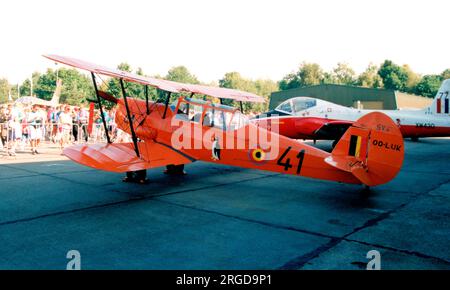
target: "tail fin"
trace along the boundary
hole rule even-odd
[[[53,94],[51,101],[52,105],[56,105],[55,106],[59,104],[59,102],[62,86],[62,80],[60,79],[58,79],[56,86],[56,88]]]
[[[449,96],[450,88],[450,79],[446,79],[448,80],[444,80],[442,84],[435,97],[431,106],[427,108],[428,112],[434,114],[450,114],[450,94]]]
[[[374,186],[386,183],[394,178],[400,170],[403,162],[404,154],[404,147],[402,134],[396,124],[385,114],[378,112],[372,112],[362,117],[349,127],[336,146],[329,157],[325,159],[327,163],[339,169],[350,172],[364,184],[370,186]]]

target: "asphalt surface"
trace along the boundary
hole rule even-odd
[[[150,185],[122,184],[121,175],[93,170],[65,160],[25,163],[0,161],[0,269],[66,269],[68,251],[77,250],[81,254],[81,269],[365,269],[368,261],[365,254],[372,249],[381,252],[381,269],[450,269],[450,139],[426,139],[419,142],[406,141],[406,153],[404,166],[396,179],[385,185],[373,188],[369,195],[362,193],[362,187],[199,162],[187,166],[188,176],[172,177],[164,175],[161,169],[149,170]],[[327,148],[329,143],[323,142],[318,145]]]

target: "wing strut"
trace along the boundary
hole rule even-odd
[[[242,101],[239,102],[240,104],[241,113],[244,114],[243,103]]]
[[[145,91],[146,107],[146,112],[148,116],[150,114],[149,107],[149,100],[148,85],[145,85]]]
[[[164,113],[162,119],[165,119],[167,111],[167,110],[169,103],[171,95],[171,92],[167,92],[168,94],[167,93],[167,98],[165,102],[165,106]]]
[[[97,98],[97,102],[99,106],[101,116],[105,131],[107,142],[107,143],[111,143],[108,130],[102,105],[98,89],[96,82],[95,76],[93,72],[91,72],[91,74],[95,91]]]
[[[136,133],[135,133],[133,125],[133,119],[131,115],[127,99],[123,79],[120,79],[120,83],[123,97],[126,109],[128,120],[130,125],[130,129],[132,137],[132,142],[133,140],[134,147],[137,157],[140,157],[140,154],[138,146]]]

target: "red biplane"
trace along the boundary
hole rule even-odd
[[[132,143],[112,143],[107,132],[107,144],[76,145],[66,148],[63,153],[74,161],[87,166],[102,170],[127,173],[126,181],[146,182],[146,169],[165,166],[167,174],[183,174],[184,165],[196,161],[210,162],[347,183],[374,186],[388,182],[396,176],[402,166],[404,151],[402,135],[394,122],[384,114],[376,112],[364,116],[351,125],[331,153],[316,148],[277,134],[276,128],[265,129],[252,124],[242,112],[242,102],[264,102],[264,98],[253,94],[236,90],[199,85],[185,84],[137,75],[96,65],[76,59],[54,55],[45,55],[51,60],[90,72],[92,76],[98,104],[103,118],[102,99],[115,103],[117,107],[115,121],[118,127],[132,136]],[[97,74],[119,79],[122,95],[118,98],[98,89]],[[233,107],[193,98],[196,94],[221,99],[230,99],[241,103],[241,111]],[[134,82],[144,86],[146,94],[145,100],[130,97],[127,92],[127,82]],[[164,100],[150,101],[148,95],[148,85],[166,93]],[[173,92],[180,96],[175,102],[169,102]],[[102,119],[106,133],[106,121]]]

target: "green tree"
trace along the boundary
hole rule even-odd
[[[223,78],[219,80],[219,86],[221,87],[240,90],[256,94],[265,98],[267,102],[263,103],[254,103],[244,102],[243,105],[245,112],[253,111],[254,112],[261,112],[267,110],[268,102],[269,97],[272,92],[279,90],[278,84],[272,80],[264,79],[259,79],[255,81],[243,77],[237,72],[230,72],[225,74]],[[224,104],[235,106],[239,105],[231,100],[223,100]]]
[[[441,75],[443,80],[450,79],[450,69],[445,69],[447,70],[443,71]]]
[[[172,81],[183,83],[194,84],[198,84],[200,83],[195,75],[191,74],[188,69],[184,66],[176,66],[178,67],[173,67],[170,69],[165,77],[165,79]]]
[[[62,82],[62,87],[60,99],[61,103],[73,105],[78,105],[84,102],[87,98],[91,99],[95,96],[94,90],[92,84],[92,80],[87,76],[80,73],[75,69],[68,69],[64,68],[58,70],[58,75]],[[54,85],[56,86],[56,82]]]
[[[255,81],[256,91],[258,95],[262,96],[267,98],[270,97],[271,93],[279,90],[278,84],[272,80],[268,79],[259,79]]]
[[[46,73],[39,76],[36,83],[36,88],[35,86],[34,92],[36,95],[38,97],[45,100],[49,100],[51,99],[56,88],[56,71],[51,70],[53,69],[48,69]],[[60,69],[64,71],[64,68]]]
[[[442,77],[439,75],[425,75],[421,80],[416,86],[414,92],[419,95],[432,98],[435,96],[439,89],[442,81]]]
[[[38,80],[40,76],[40,74],[39,72],[35,72],[32,74],[33,84],[33,91],[31,94],[30,90],[31,88],[30,83],[30,79],[28,78],[24,81],[20,87],[20,95],[23,96],[28,96],[35,95],[35,90],[37,83]]]
[[[406,86],[405,90],[410,93],[414,93],[416,85],[421,81],[421,76],[413,71],[409,66],[409,65],[406,64],[402,66],[402,67],[407,76]]]
[[[244,78],[237,72],[230,72],[225,74],[223,78],[219,80],[219,86],[225,88],[235,89],[253,93],[257,93],[257,89],[255,84],[250,80]],[[231,100],[225,98],[223,101],[224,104],[232,106],[236,106],[237,104]],[[248,103],[243,103],[245,111],[252,110],[252,104]]]
[[[334,77],[333,73],[328,72],[324,72],[323,77],[322,84],[334,84],[336,83],[335,76]]]
[[[356,74],[354,71],[348,64],[344,63],[338,63],[336,68],[333,69],[333,74],[332,72],[334,82],[335,84],[350,85],[354,85],[356,82]]]
[[[46,100],[51,100],[56,88],[57,73],[62,83],[61,95],[59,101],[64,104],[79,105],[84,102],[85,102],[86,98],[93,98],[94,94],[92,86],[92,82],[90,78],[74,69],[61,68],[57,71],[52,69],[47,69],[46,73],[39,75],[37,79],[35,89],[32,89],[37,97]]]
[[[323,83],[324,79],[324,72],[318,64],[314,63],[307,63],[305,62],[300,65],[299,70],[295,73],[291,73],[287,75],[280,81],[279,86],[281,90],[285,90],[290,89],[301,87],[316,85]]]
[[[279,82],[279,86],[280,90],[287,90],[302,87],[302,84],[300,79],[297,75],[297,74],[293,72],[288,74]]]
[[[11,95],[13,99],[17,99],[19,94],[18,93],[18,87],[19,87],[21,87],[16,84],[13,85],[10,85],[11,91]],[[20,88],[19,89],[20,92]]]
[[[269,104],[269,100],[271,93],[279,90],[279,87],[277,83],[272,80],[268,79],[259,79],[255,81],[256,90],[256,94],[265,98],[266,102],[265,103],[253,104],[252,106],[252,110],[258,112],[263,112],[267,110]]]
[[[401,67],[395,64],[389,60],[385,60],[381,66],[378,72],[379,76],[382,78],[384,86],[387,89],[405,91],[407,87],[408,76],[406,71]]]
[[[92,98],[94,94],[92,86],[92,80],[83,74],[79,73],[76,69],[60,68],[58,71],[58,76],[62,83],[62,87],[60,99],[60,103],[74,105],[78,105],[85,101],[86,98]],[[35,82],[33,89],[33,92],[36,97],[47,100],[51,99],[56,88],[56,70],[48,69],[45,74],[33,73],[33,82]],[[26,80],[21,87],[21,95],[29,95],[30,84],[29,80]]]
[[[4,103],[8,102],[8,100],[10,89],[10,85],[7,79],[3,78],[1,79],[0,80],[0,103]]]
[[[378,73],[379,67],[371,63],[364,72],[359,75],[357,81],[357,85],[369,88],[382,88],[383,86],[383,81],[381,77],[380,77]]]
[[[124,81],[124,86],[128,97],[131,97],[141,99],[145,99],[145,87],[144,85],[132,82],[128,82]],[[107,83],[106,88],[101,88],[111,94],[117,98],[122,98],[123,96],[122,91],[119,80],[115,78],[110,78]],[[125,62],[124,62],[117,66],[117,69],[127,72],[133,72],[132,66]],[[155,100],[157,95],[156,91],[153,87],[149,86],[148,87],[149,100]],[[142,76],[146,76],[143,71],[139,66],[135,72],[135,74]],[[108,103],[104,103],[108,108],[112,105]]]
[[[122,71],[129,72],[131,73],[132,71],[131,65],[127,64],[129,63],[123,62],[121,63],[117,66],[117,70],[118,69]]]
[[[193,84],[198,84],[200,83],[195,75],[194,75],[184,66],[175,66],[177,67],[172,67],[168,72],[164,79],[171,81],[182,83]],[[162,99],[166,98],[166,93],[159,90],[158,91],[158,98]],[[183,94],[181,94],[176,93],[171,95],[171,100],[176,99],[182,95]]]
[[[115,78],[111,78],[107,81],[106,90],[106,91],[117,98],[121,98],[122,96],[122,92],[119,80]],[[132,72],[131,67],[128,63],[122,62],[117,67],[119,70],[127,72]],[[102,89],[104,89],[103,86]]]
[[[245,91],[250,92],[256,93],[257,89],[254,83],[250,80],[244,78],[237,72],[230,72],[225,74],[223,78],[219,80],[219,85],[220,87],[236,89]]]

